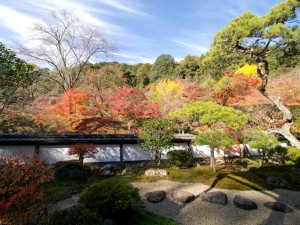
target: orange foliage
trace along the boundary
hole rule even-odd
[[[14,156],[1,156],[0,159],[0,209],[0,215],[4,212],[9,221],[15,224],[25,224],[31,218],[37,216],[42,213],[41,208],[37,207],[39,203],[43,203],[45,201],[45,197],[43,189],[43,185],[52,179],[52,168],[36,158],[35,155],[18,155]],[[9,210],[12,208],[13,206],[13,210]]]
[[[43,123],[48,124],[53,126],[60,132],[72,132],[76,131],[76,127],[80,121],[84,118],[88,117],[93,116],[101,112],[100,105],[91,93],[89,93],[88,89],[76,88],[66,90],[64,94],[58,99],[56,104],[45,104],[41,113],[36,114],[35,119],[37,123]]]

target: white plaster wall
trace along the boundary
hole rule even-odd
[[[40,146],[40,158],[45,161],[49,163],[55,163],[58,161],[77,160],[78,158],[77,156],[71,155],[68,154],[69,146],[67,145],[44,145]],[[85,157],[84,162],[102,162],[119,161],[120,150],[119,145],[97,145],[98,152],[95,156],[95,158],[86,158]]]
[[[110,145],[97,145],[98,152],[95,156],[95,158],[88,158],[84,159],[84,162],[107,162],[116,161],[120,161],[120,145],[118,144],[112,144]]]
[[[139,144],[124,144],[123,147],[123,157],[124,161],[129,161],[146,160],[151,160],[152,158],[150,152],[145,149]]]
[[[68,145],[41,145],[40,148],[40,159],[44,160],[48,163],[56,163],[57,161],[61,161],[74,160],[78,159],[78,157],[69,155],[68,152],[69,148]]]
[[[208,145],[195,145],[197,146],[192,146],[192,153],[194,158],[196,158],[209,157],[210,155],[210,149]],[[215,150],[215,156],[217,156],[217,152]]]
[[[11,156],[9,155],[15,156],[25,154],[34,154],[35,148],[35,146],[33,145],[4,145],[0,146],[0,155],[2,156],[6,156],[4,155]]]

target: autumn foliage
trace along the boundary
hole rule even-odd
[[[72,132],[76,131],[76,127],[82,119],[90,116],[95,115],[101,111],[101,110],[94,96],[90,93],[88,88],[84,89],[80,88],[67,89],[62,96],[57,99],[57,103],[53,104],[45,104],[40,113],[35,116],[36,121],[39,123],[44,123],[49,124],[53,126],[60,132]]]
[[[83,162],[84,158],[89,157],[94,157],[95,155],[98,151],[95,145],[94,144],[84,143],[77,143],[72,145],[71,145],[69,149],[69,155],[74,155],[78,156],[80,165],[83,165]]]
[[[146,97],[144,93],[138,89],[127,86],[126,87],[118,89],[114,95],[107,99],[109,106],[110,111],[113,117],[123,122],[127,123],[128,131],[130,131],[132,125],[135,125],[140,122],[144,119],[149,118],[159,118],[160,116],[158,111],[159,107],[158,104],[148,102]]]
[[[52,179],[52,167],[37,159],[32,155],[18,155],[16,156],[1,156],[0,161],[0,215],[13,223],[20,224],[24,221],[26,221],[40,213],[37,206],[45,201],[45,197],[43,189],[43,185]]]

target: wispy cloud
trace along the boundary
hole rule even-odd
[[[33,25],[31,24],[37,23],[39,20],[34,17],[27,16],[13,9],[0,5],[0,20],[2,25],[0,26],[3,26],[10,30],[17,35],[19,39],[24,39],[28,33],[28,29]]]
[[[199,44],[190,42],[183,40],[177,39],[173,39],[172,41],[185,47],[187,47],[195,51],[196,51],[200,52],[198,53],[201,54],[208,51],[208,48],[206,47],[204,47]]]
[[[119,52],[121,53],[116,53],[114,54],[115,56],[116,57],[125,59],[127,63],[132,64],[134,64],[138,62],[143,63],[153,63],[156,59],[156,57],[147,57],[142,53],[135,53],[133,54],[129,52]]]
[[[125,12],[128,13],[138,16],[144,17],[148,17],[150,15],[142,11],[142,9],[137,7],[138,6],[134,5],[132,0],[130,5],[129,6],[128,1],[108,0],[110,1],[104,0],[98,0],[98,2],[103,3],[101,4],[107,5],[114,8]],[[127,2],[127,5],[124,3]]]

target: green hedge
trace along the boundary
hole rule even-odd
[[[135,207],[138,200],[139,200],[139,196],[138,189],[134,188],[131,184],[119,181],[113,180],[106,180],[90,186],[85,189],[81,195],[79,201],[82,204],[87,208],[96,212],[100,214],[105,218],[122,214],[127,212]]]
[[[60,211],[57,212],[52,215],[49,220],[46,224],[49,225],[74,225],[72,224],[80,225],[103,224],[103,220],[102,217],[95,212],[92,211],[88,209],[83,206],[76,206],[71,208]]]
[[[171,164],[178,167],[187,167],[193,164],[192,163],[193,158],[192,153],[184,150],[175,150],[173,151],[169,151],[167,154],[167,156]]]

